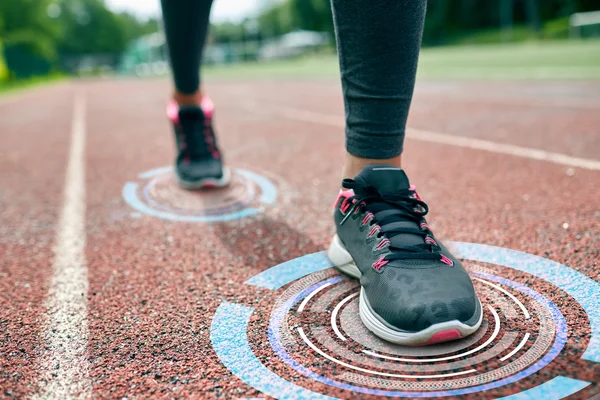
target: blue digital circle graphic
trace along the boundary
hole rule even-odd
[[[172,221],[208,223],[235,220],[255,215],[261,212],[261,206],[271,205],[275,203],[278,193],[276,186],[267,178],[252,171],[241,168],[232,168],[232,183],[243,189],[243,194],[230,203],[210,209],[199,207],[195,210],[186,209],[165,203],[152,197],[149,192],[153,182],[160,178],[166,180],[173,181],[172,175],[173,167],[162,167],[143,172],[137,176],[142,182],[132,181],[126,182],[122,190],[122,195],[125,202],[140,213]],[[179,197],[195,195],[199,197],[200,191],[193,192],[172,188],[171,191],[179,190],[175,195]],[[211,193],[217,193],[214,189]]]
[[[371,395],[389,397],[451,397],[498,388],[525,379],[548,365],[562,352],[567,340],[568,329],[566,320],[557,306],[542,294],[527,286],[489,272],[472,272],[473,279],[484,280],[490,285],[504,286],[538,304],[554,327],[552,341],[536,360],[525,367],[495,379],[458,388],[447,385],[442,390],[393,390],[363,386],[341,381],[339,376],[331,378],[318,373],[303,365],[290,354],[282,343],[281,328],[282,322],[291,309],[301,302],[300,310],[313,295],[326,287],[332,288],[342,280],[341,276],[319,275],[329,271],[332,267],[325,252],[306,255],[278,265],[260,273],[248,280],[246,284],[266,289],[276,290],[290,283],[303,280],[307,283],[295,292],[274,308],[268,327],[269,344],[279,359],[297,374],[313,381],[358,395]],[[564,291],[581,306],[589,319],[591,333],[587,347],[581,359],[600,364],[600,284],[575,270],[559,263],[537,256],[509,249],[474,243],[453,242],[449,244],[456,256],[465,260],[497,265],[530,274]],[[272,397],[283,399],[307,398],[316,399],[329,399],[334,398],[302,387],[285,379],[264,366],[254,354],[248,341],[248,325],[254,309],[244,305],[225,301],[218,308],[213,318],[210,335],[213,347],[224,365],[236,376],[250,386]],[[593,383],[559,375],[543,383],[505,398],[512,400],[539,399],[560,399],[578,392]],[[320,350],[297,328],[305,343],[320,355],[347,366],[352,366],[338,361]],[[533,347],[527,351],[526,355],[533,351]]]

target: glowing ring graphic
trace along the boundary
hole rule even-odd
[[[122,195],[126,203],[141,213],[168,220],[183,222],[213,222],[233,220],[251,216],[261,212],[260,208],[251,207],[250,203],[255,200],[264,205],[272,205],[277,197],[277,188],[269,179],[254,172],[240,168],[234,168],[233,172],[241,184],[245,186],[248,192],[248,196],[239,202],[236,207],[223,207],[213,210],[204,211],[199,214],[186,215],[176,208],[163,205],[150,198],[148,191],[148,182],[139,195],[140,183],[131,181],[126,183],[122,190]],[[139,179],[148,180],[171,172],[173,167],[161,167],[144,172],[138,175]],[[260,188],[260,196],[256,199],[253,184]]]
[[[455,242],[450,244],[456,256],[462,259],[499,265],[533,275],[565,291],[584,309],[590,322],[591,334],[586,350],[581,359],[600,364],[600,307],[596,301],[600,296],[600,284],[571,268],[541,257],[509,249],[480,244]],[[277,398],[304,398],[331,399],[331,397],[305,389],[282,378],[265,367],[254,355],[248,341],[247,328],[253,308],[231,302],[223,302],[216,311],[211,327],[211,340],[216,353],[227,368],[242,381],[268,395]],[[556,306],[542,295],[524,285],[490,274],[478,274],[481,278],[508,286],[533,298],[550,310],[556,327],[556,336],[551,349],[540,360],[523,371],[499,381],[467,388],[432,392],[403,392],[374,389],[350,385],[319,375],[296,362],[279,343],[278,325],[287,310],[324,285],[335,283],[336,277],[323,281],[304,290],[275,311],[269,327],[269,340],[276,354],[289,366],[299,373],[312,379],[328,385],[360,393],[384,396],[429,397],[451,396],[487,390],[520,380],[536,372],[552,361],[561,351],[566,341],[566,321]],[[249,279],[246,284],[274,290],[310,274],[332,268],[324,252],[304,256],[273,267]],[[504,398],[512,400],[531,399],[560,399],[571,395],[587,387],[592,383],[559,375],[535,387]]]

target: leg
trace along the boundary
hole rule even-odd
[[[382,163],[400,166],[406,122],[413,93],[426,7],[425,0],[408,0],[374,1],[367,4],[361,0],[332,0],[346,113],[346,143],[347,155],[343,178],[353,178],[365,165]]]
[[[213,127],[213,102],[200,91],[200,68],[203,50],[207,34],[212,0],[161,0],[166,40],[173,73],[175,89],[172,100],[167,108],[167,114],[173,125],[178,153],[175,163],[175,169],[180,186],[186,189],[197,189],[226,186],[229,182],[229,171],[223,168],[223,162]]]
[[[346,115],[346,143],[347,157],[341,191],[336,203],[334,218],[337,232],[328,251],[329,258],[340,271],[360,279],[361,290],[359,306],[361,321],[376,335],[386,340],[403,345],[422,345],[457,339],[473,333],[480,327],[483,313],[471,280],[461,264],[433,234],[425,218],[428,208],[411,185],[400,164],[406,122],[413,92],[425,11],[425,0],[332,0],[336,28]]]
[[[173,98],[180,105],[200,105],[202,97],[200,91],[200,68],[203,50],[208,30],[212,0],[161,0],[165,33],[170,60],[174,78],[175,90]]]

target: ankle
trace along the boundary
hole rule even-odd
[[[173,94],[173,100],[180,106],[190,106],[195,105],[200,106],[202,102],[202,98],[203,96],[201,91],[199,90],[193,93],[189,94],[180,92],[176,90]]]
[[[383,164],[397,167],[401,167],[401,154],[393,158],[385,159],[370,159],[358,157],[353,155],[349,153],[346,153],[346,159],[343,172],[343,179],[349,178],[350,179],[354,178],[355,176],[363,170],[363,168],[369,165],[374,165]]]

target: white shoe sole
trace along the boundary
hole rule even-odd
[[[229,185],[231,177],[231,173],[229,168],[223,168],[223,176],[219,179],[211,178],[207,178],[192,182],[183,180],[178,177],[178,183],[181,188],[188,190],[208,189],[213,188],[221,188]]]
[[[478,321],[473,327],[456,320],[435,324],[421,331],[415,332],[407,332],[391,328],[382,322],[380,317],[374,312],[369,304],[364,288],[361,288],[359,304],[359,314],[362,321],[367,328],[375,335],[389,342],[402,345],[416,346],[444,342],[461,338],[468,336],[477,331],[481,324],[483,316],[482,310]],[[335,267],[337,269],[345,274],[357,279],[361,279],[361,273],[353,259],[336,233],[331,243],[328,253],[328,257]]]

